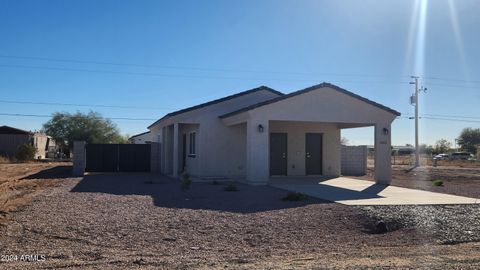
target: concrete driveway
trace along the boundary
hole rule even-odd
[[[343,177],[334,178],[325,181],[319,178],[278,178],[270,180],[269,185],[282,189],[299,192],[318,198],[347,205],[421,205],[444,204],[476,204],[480,203],[480,199],[466,197],[426,191],[385,185],[375,184],[374,182]]]

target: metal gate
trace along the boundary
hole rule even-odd
[[[150,144],[86,144],[86,171],[91,172],[149,172],[150,168],[151,148]]]

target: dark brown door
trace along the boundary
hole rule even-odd
[[[322,133],[306,133],[306,144],[305,148],[306,152],[306,175],[322,175]]]
[[[287,175],[287,133],[270,133],[270,175]]]

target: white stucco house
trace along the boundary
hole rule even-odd
[[[132,136],[128,139],[130,143],[135,144],[144,144],[148,143],[152,141],[152,135],[150,131],[146,131],[148,132],[145,132],[138,134]]]
[[[391,123],[401,113],[329,83],[323,83],[289,94],[285,94],[263,86],[168,114],[149,126],[152,141],[160,143],[159,169],[161,173],[176,177],[183,171],[188,171],[192,176],[201,178],[222,177],[237,179],[256,185],[266,184],[273,176],[291,176],[296,177],[312,175],[331,176],[339,176],[341,172],[341,129],[373,126],[375,142],[375,178],[378,183],[391,183]]]

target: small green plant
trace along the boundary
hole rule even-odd
[[[284,201],[303,201],[308,199],[308,196],[305,194],[297,192],[290,192],[283,198],[281,199]]]
[[[25,161],[33,160],[35,157],[36,152],[36,148],[32,145],[28,144],[23,144],[19,146],[15,157],[16,157],[17,160],[22,162]]]
[[[185,191],[189,189],[191,184],[190,176],[187,172],[183,172],[181,176],[180,187],[182,191]]]
[[[443,180],[434,180],[433,183],[433,185],[438,186],[443,186],[444,183]]]
[[[225,186],[224,190],[230,192],[234,192],[238,191],[237,185],[236,187],[233,183],[231,184],[230,184],[226,186]]]

